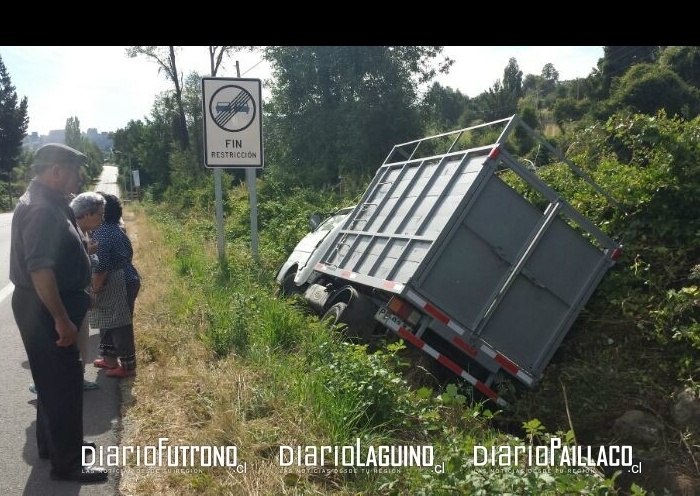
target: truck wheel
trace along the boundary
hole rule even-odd
[[[347,328],[347,324],[343,320],[344,313],[348,305],[342,301],[331,306],[325,313],[321,319],[322,322],[326,322],[332,325],[336,325],[340,324],[339,329],[343,332],[345,332]]]
[[[281,284],[279,289],[280,293],[283,297],[289,297],[294,294],[298,294],[303,293],[305,289],[305,285],[299,286],[295,285],[294,279],[296,274],[293,271],[285,276]]]
[[[368,314],[366,310],[371,307],[363,300],[351,300],[350,304],[343,302],[339,302],[332,305],[324,315],[322,321],[336,325],[338,330],[344,335],[345,339],[355,342],[370,342],[372,338],[372,329],[376,327],[376,323],[367,319]]]

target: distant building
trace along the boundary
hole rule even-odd
[[[65,143],[65,130],[51,130],[48,135],[40,135],[36,132],[27,135],[23,141],[23,147],[34,150],[47,143]],[[100,132],[95,128],[89,128],[87,132],[83,132],[82,136],[94,142],[103,153],[109,152],[113,146],[113,141],[110,137],[110,132]]]

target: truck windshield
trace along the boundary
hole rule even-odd
[[[338,214],[333,215],[325,220],[318,226],[317,231],[330,231],[343,221],[347,216],[349,212],[336,213]]]

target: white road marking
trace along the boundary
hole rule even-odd
[[[7,297],[13,293],[14,287],[13,283],[9,282],[7,286],[6,286],[0,290],[0,302],[1,302]]]

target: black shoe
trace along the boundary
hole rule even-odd
[[[96,443],[83,440],[82,446],[86,447],[90,447],[96,450],[97,448]],[[44,459],[49,459],[49,455],[48,451],[39,451],[39,458]]]
[[[50,479],[58,481],[70,481],[82,483],[92,483],[105,482],[108,478],[108,474],[106,470],[101,468],[83,467],[67,473],[51,471],[50,474]]]

